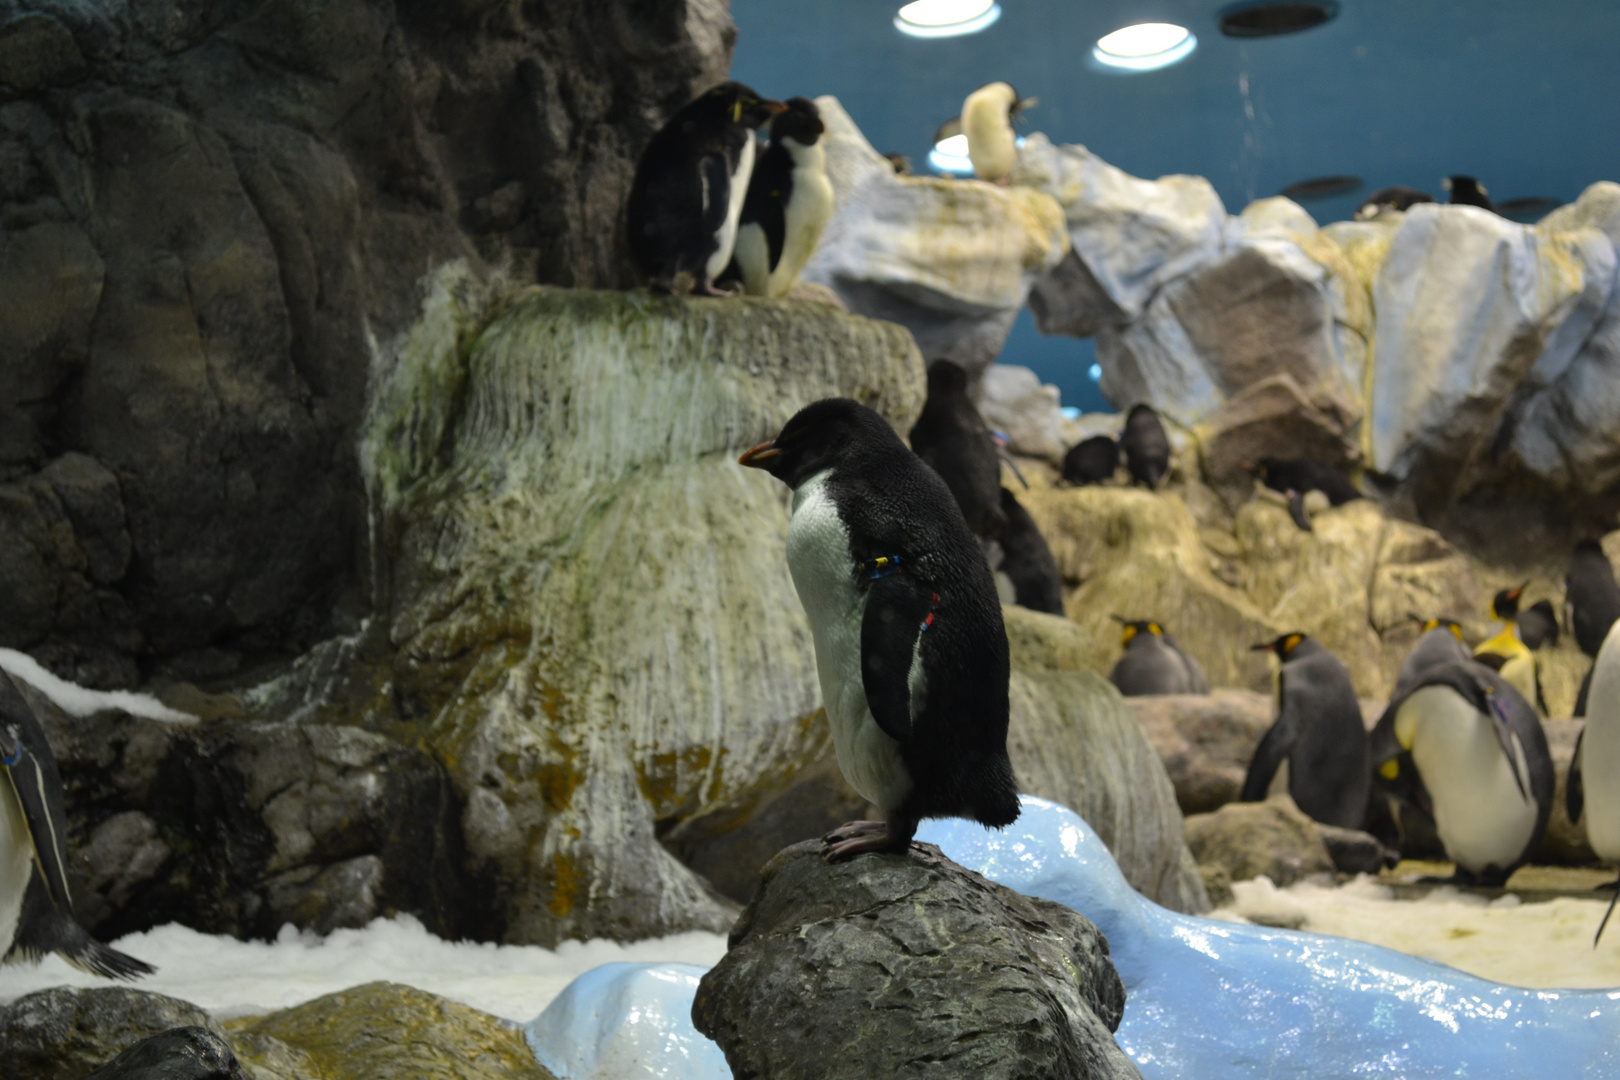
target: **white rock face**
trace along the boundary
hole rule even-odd
[[[1044,458],[1060,463],[1066,449],[1059,391],[1056,387],[1042,383],[1032,370],[1017,365],[993,364],[983,371],[976,399],[978,411],[988,426],[1007,435],[1010,449],[1015,453]]]

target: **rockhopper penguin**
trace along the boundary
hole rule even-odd
[[[1115,438],[1107,435],[1097,435],[1084,440],[1068,450],[1063,460],[1062,477],[1068,483],[1075,486],[1101,483],[1112,479],[1117,469],[1120,450]]]
[[[996,572],[1006,575],[1013,586],[1016,605],[1058,616],[1064,615],[1061,578],[1054,556],[1031,515],[1018,502],[1013,492],[1003,486],[1001,490],[1001,508],[1007,524],[997,541],[1004,556]]]
[[[738,222],[754,165],[756,149],[754,129],[787,107],[778,102],[765,100],[745,85],[730,80],[715,86],[682,108],[654,135],[638,161],[627,207],[628,242],[642,276],[655,291],[685,294],[694,290],[709,295],[729,295],[712,284],[731,260]]]
[[[1448,855],[1457,866],[1454,882],[1500,886],[1544,833],[1554,793],[1554,772],[1544,733],[1534,709],[1508,681],[1481,663],[1467,661],[1431,667],[1402,694],[1392,699],[1371,735],[1372,756],[1383,792],[1413,805],[1432,819]]]
[[[1286,495],[1290,516],[1302,531],[1313,531],[1309,516],[1304,505],[1304,497],[1312,490],[1322,491],[1331,505],[1336,506],[1361,498],[1361,493],[1344,474],[1332,466],[1310,459],[1282,459],[1264,456],[1256,464],[1244,466],[1267,487]]]
[[[74,919],[65,868],[67,826],[61,781],[44,730],[8,674],[0,670],[0,963],[36,962],[52,951],[77,968],[97,975],[127,979],[154,972],[151,966],[94,940]]]
[[[1273,651],[1282,662],[1277,682],[1278,717],[1257,748],[1249,766],[1240,797],[1242,801],[1263,801],[1278,766],[1288,760],[1288,792],[1300,809],[1317,822],[1346,828],[1361,829],[1366,813],[1371,783],[1367,739],[1357,695],[1345,665],[1317,640],[1294,631],[1271,642],[1252,646],[1255,651]]]
[[[788,100],[786,110],[771,121],[771,144],[760,156],[752,174],[740,215],[734,257],[747,294],[770,297],[785,297],[814,252],[835,205],[833,191],[826,174],[823,135],[825,128],[814,102],[801,96]]]
[[[1595,854],[1606,863],[1620,864],[1620,635],[1611,627],[1593,665],[1586,724],[1578,737],[1569,768],[1566,786],[1566,810],[1571,822],[1580,822],[1584,811],[1586,836]],[[1615,907],[1612,902],[1594,937],[1594,947]],[[1620,900],[1620,881],[1615,882],[1616,898]]]
[[[904,852],[923,818],[959,816],[1000,828],[1019,817],[1018,789],[1007,752],[1009,652],[996,590],[987,562],[945,483],[913,454],[878,414],[850,399],[823,399],[804,408],[786,423],[777,437],[742,454],[740,464],[766,470],[794,490],[786,560],[812,628],[820,683],[841,771],[853,788],[882,811],[882,822],[851,822],[827,835],[829,860],[867,851]]]
[[[1109,678],[1125,697],[1165,694],[1206,694],[1211,692],[1207,676],[1198,661],[1180,648],[1174,637],[1157,622],[1150,620],[1130,621],[1113,614],[1114,619],[1122,624],[1122,645],[1126,651],[1112,669]]]
[[[1142,482],[1154,491],[1169,469],[1170,445],[1157,413],[1149,404],[1139,403],[1130,410],[1119,442],[1126,456],[1127,468],[1134,482]]]
[[[914,452],[947,483],[970,529],[976,536],[990,540],[1000,536],[1007,523],[1001,499],[1001,461],[995,441],[968,393],[966,371],[948,360],[935,360],[927,369],[927,395],[922,412],[908,435]]]

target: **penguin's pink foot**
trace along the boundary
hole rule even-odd
[[[908,850],[915,825],[908,828],[897,828],[895,823],[876,821],[855,821],[836,828],[822,838],[828,846],[822,854],[826,862],[834,862],[865,852],[902,853]]]
[[[704,295],[715,297],[732,298],[741,294],[741,289],[733,290],[724,289],[709,281],[705,281],[700,291]]]

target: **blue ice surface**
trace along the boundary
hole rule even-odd
[[[730,1080],[731,1073],[718,1046],[693,1028],[690,1013],[698,982],[707,969],[687,963],[645,964],[619,962],[602,965],[579,976],[523,1031],[527,1042],[540,1064],[564,1080]]]
[[[1147,1080],[1428,1080],[1442,1077],[1487,1080],[1606,1080],[1620,1077],[1620,990],[1532,990],[1496,984],[1430,961],[1349,939],[1221,922],[1173,913],[1145,899],[1127,884],[1105,846],[1078,814],[1047,800],[1023,795],[1020,820],[1002,832],[959,820],[927,822],[916,839],[939,845],[951,859],[1021,893],[1062,903],[1084,914],[1102,929],[1128,995],[1117,1039]],[[729,1080],[730,1073],[718,1048],[690,1025],[690,1007],[703,969],[689,965],[618,964],[596,968],[577,979],[525,1032],[540,1062],[565,1080],[605,1080],[609,1077],[667,1077],[673,1080]]]

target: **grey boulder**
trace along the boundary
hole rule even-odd
[[[88,1075],[84,1080],[251,1080],[238,1062],[229,1044],[217,1034],[203,1027],[188,1026],[154,1035],[134,1045]]]
[[[159,994],[120,987],[82,989],[59,987],[30,993],[0,1008],[0,1060],[6,1080],[76,1080],[151,1036],[177,1028],[197,1030],[222,1041],[225,1032],[203,1010],[187,1002]],[[176,1077],[209,1075],[177,1073]]]

